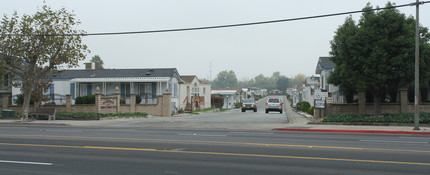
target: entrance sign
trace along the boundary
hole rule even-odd
[[[321,109],[325,108],[325,100],[317,99],[315,101],[315,108]]]

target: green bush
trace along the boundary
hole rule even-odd
[[[23,94],[19,94],[18,93],[17,98],[15,101],[16,104],[19,105],[23,105],[24,97],[24,95]],[[34,105],[34,101],[31,97],[30,101],[30,105]]]
[[[43,105],[44,106],[55,106],[57,104],[54,102],[48,102]]]
[[[309,102],[304,101],[304,102],[301,103],[301,111],[306,112],[307,112],[307,111],[311,106]]]
[[[306,112],[307,114],[314,115],[314,107],[310,107]]]
[[[56,115],[56,119],[59,120],[99,120],[100,118],[113,117],[145,117],[149,114],[145,113],[141,113],[139,112],[133,113],[117,113],[109,114],[91,113],[87,113],[81,112],[75,113],[57,112]]]
[[[75,98],[75,104],[95,104],[95,95],[89,95],[85,96],[80,96]]]
[[[177,113],[182,114],[184,113],[184,109],[182,108],[181,108],[177,110]]]
[[[298,102],[296,105],[296,110],[301,111],[302,107],[302,102]]]
[[[240,108],[242,104],[241,102],[236,102],[235,104],[235,108]]]
[[[375,118],[373,115],[367,114],[331,114],[324,118],[323,122],[339,122],[348,123],[355,122],[384,123],[413,123],[414,121],[414,114],[410,113],[406,113],[408,114],[384,114]],[[421,113],[419,118],[419,122],[422,123],[426,123],[426,124],[430,123],[430,113]]]

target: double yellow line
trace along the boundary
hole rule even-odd
[[[311,157],[296,156],[276,155],[254,154],[234,153],[212,152],[189,151],[171,150],[164,150],[141,148],[114,147],[92,146],[80,146],[58,145],[31,144],[9,143],[0,143],[0,145],[11,146],[43,147],[60,148],[90,149],[112,150],[135,151],[155,152],[172,153],[181,153],[196,154],[213,155],[236,156],[254,157],[277,158],[299,159],[316,160],[325,160],[338,161],[353,162],[376,163],[392,164],[415,165],[421,165],[430,166],[430,163],[410,162],[388,161],[373,160],[351,159],[333,158]],[[229,142],[213,141],[182,140],[156,139],[132,138],[99,137],[66,136],[35,135],[28,135],[6,134],[0,134],[0,136],[10,136],[31,137],[54,138],[96,139],[111,140],[129,140],[152,141],[175,142],[202,143],[230,144],[246,145],[261,146],[284,147],[312,148],[336,149],[359,150],[395,151],[426,153],[430,153],[430,151],[418,150],[385,149],[373,148],[366,148],[344,147],[321,146],[299,145],[272,144],[256,143]]]
[[[97,137],[75,136],[66,136],[44,135],[31,135],[9,134],[0,134],[0,136],[17,137],[28,137],[51,138],[62,138],[85,139],[89,139],[94,140],[92,139],[105,140],[122,140],[143,141],[147,141],[170,142],[194,143],[202,143],[221,144],[244,145],[255,146],[278,147],[285,147],[308,148],[332,149],[356,150],[382,151],[403,152],[428,153],[430,153],[430,151],[422,150],[411,150],[395,149],[373,148],[349,147],[324,146],[304,145],[277,144],[257,143],[237,142],[211,141],[189,140],[185,140],[163,139],[158,139],[136,138],[130,138],[108,137]]]
[[[408,162],[388,161],[370,160],[352,159],[330,158],[313,157],[293,156],[275,155],[253,154],[233,153],[211,152],[189,151],[167,150],[148,149],[142,148],[113,147],[91,146],[78,146],[56,145],[30,144],[6,143],[0,143],[0,145],[15,146],[43,147],[60,148],[66,148],[89,149],[113,150],[134,151],[156,152],[171,153],[181,153],[196,154],[213,155],[236,156],[253,157],[276,158],[302,159],[313,160],[322,160],[341,161],[352,162],[375,163],[394,164],[413,165],[419,165],[430,166],[430,163]]]

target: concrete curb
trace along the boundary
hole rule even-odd
[[[377,130],[348,130],[328,129],[292,129],[284,128],[282,129],[276,129],[277,131],[281,131],[300,132],[323,132],[342,133],[358,133],[377,134],[389,134],[408,135],[430,135],[430,132],[414,131],[397,131]]]

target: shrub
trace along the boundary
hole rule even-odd
[[[302,102],[298,102],[296,105],[296,110],[301,111],[302,107]]]
[[[54,102],[48,102],[43,105],[44,106],[55,106],[57,104]]]
[[[184,110],[185,109],[181,108],[176,111],[180,114],[184,113]]]
[[[377,122],[384,123],[389,123],[387,122],[396,123],[413,123],[414,121],[414,114],[410,113],[406,113],[408,114],[382,114],[382,115],[378,117],[374,117],[373,115],[367,114],[331,114],[324,118],[323,122],[342,122],[346,123],[357,122],[362,122],[379,123]],[[419,122],[422,123],[430,123],[430,113],[420,113]]]
[[[314,107],[310,107],[306,112],[307,114],[314,115]]]
[[[307,112],[307,110],[311,107],[309,103],[309,102],[304,101],[304,102],[301,103],[301,111],[306,112]]]
[[[85,112],[71,113],[59,112],[57,113],[56,114],[56,119],[59,120],[99,120],[100,118],[113,117],[145,117],[149,114],[145,113],[141,113],[139,112],[133,113],[116,113],[110,114],[90,113],[83,113]]]
[[[235,104],[235,108],[240,108],[242,104],[241,102],[236,102]]]
[[[85,96],[80,96],[75,98],[75,104],[95,104],[95,95],[89,95]]]
[[[18,93],[17,98],[15,101],[16,104],[19,105],[23,105],[24,97],[24,95],[23,94],[19,94]],[[34,105],[34,99],[31,98],[30,101],[30,105]]]

